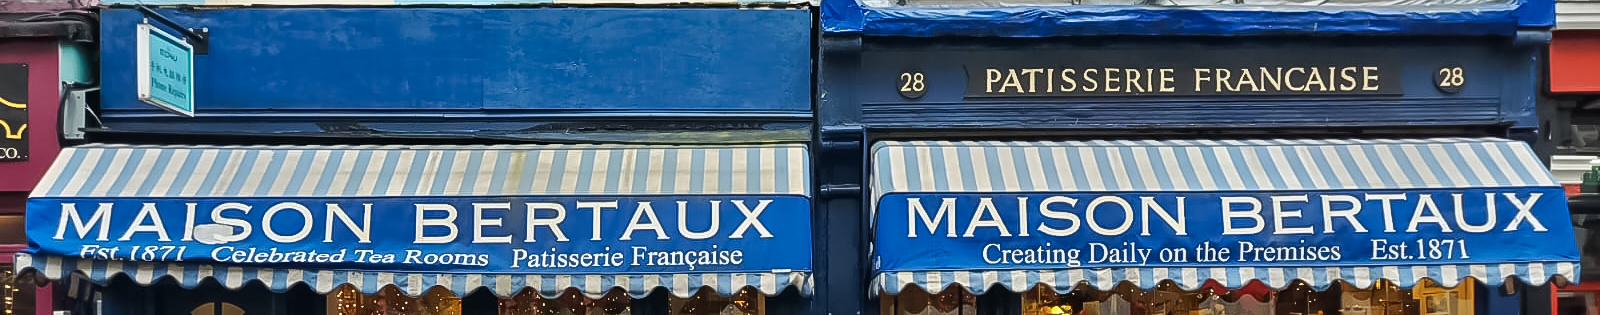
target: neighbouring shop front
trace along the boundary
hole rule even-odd
[[[79,274],[105,287],[98,314],[370,314],[785,314],[810,293],[811,253],[807,148],[802,144],[706,146],[584,145],[422,146],[169,146],[89,145],[66,149],[29,201],[28,231],[31,247],[16,257],[19,271],[58,280]]]
[[[94,33],[96,13],[79,11],[69,3],[0,4],[0,315],[47,315],[56,310],[77,310],[85,307],[86,295],[93,293],[78,280],[40,287],[25,277],[15,277],[12,256],[28,246],[24,231],[26,196],[43,176],[65,142],[82,138],[78,131],[85,110],[82,100],[85,90],[92,90],[94,80],[87,67],[95,57],[91,49],[99,34]],[[80,135],[80,137],[63,136],[63,130]]]
[[[1559,1],[1556,7],[1557,21],[1550,46],[1547,76],[1542,78],[1547,87],[1546,94],[1559,110],[1553,128],[1558,154],[1579,164],[1575,168],[1582,171],[1590,168],[1589,162],[1583,161],[1600,155],[1600,107],[1600,80],[1593,75],[1600,65],[1594,62],[1600,51],[1600,16],[1593,13],[1600,8],[1600,2],[1588,1]],[[1595,267],[1600,261],[1600,249],[1595,248],[1600,234],[1595,233],[1600,227],[1600,199],[1592,175],[1583,175],[1581,190],[1570,198],[1572,217],[1583,259],[1585,278],[1592,279],[1600,269]],[[1562,288],[1557,294],[1559,314],[1600,315],[1600,285],[1591,281],[1577,286]]]

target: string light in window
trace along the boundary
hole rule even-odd
[[[14,313],[16,307],[14,299],[15,297],[15,293],[20,290],[13,287],[14,276],[13,271],[7,270],[4,273],[4,277],[0,277],[0,290],[3,290],[3,294],[4,314],[10,315]]]

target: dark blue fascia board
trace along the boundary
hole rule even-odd
[[[1201,8],[1149,8],[1126,6],[1078,6],[945,9],[915,8],[867,8],[853,0],[823,0],[820,10],[823,31],[830,34],[855,33],[865,36],[935,37],[940,36],[1017,37],[1137,35],[1218,36],[1318,34],[1337,35],[1485,35],[1514,36],[1518,30],[1549,30],[1554,24],[1554,0],[1516,0],[1512,3],[1464,9],[1405,10],[1392,8],[1304,10],[1300,9],[1231,7],[1224,10]]]
[[[195,57],[196,115],[179,125],[199,133],[223,129],[243,118],[291,124],[313,124],[323,119],[363,118],[367,121],[410,118],[449,121],[507,118],[541,121],[594,118],[647,118],[671,120],[700,118],[810,121],[811,14],[808,10],[712,8],[209,8],[156,10],[184,26],[210,29],[211,53]],[[163,114],[135,98],[135,27],[143,17],[131,8],[109,8],[102,11],[101,71],[103,99],[100,113],[109,128],[121,131],[158,128]]]
[[[1140,132],[1159,129],[1178,131],[1244,128],[1302,129],[1343,128],[1371,129],[1396,128],[1445,129],[1465,127],[1486,130],[1530,131],[1539,128],[1536,110],[1542,50],[1538,45],[1517,45],[1505,37],[1424,37],[1374,36],[1328,37],[1089,37],[1038,39],[971,38],[864,38],[846,35],[824,37],[819,76],[818,123],[825,128],[842,127],[911,131],[951,129],[1030,132],[1037,130],[1097,130],[1103,132]],[[1152,64],[1183,59],[1184,55],[1205,55],[1207,50],[1252,51],[1281,56],[1311,56],[1321,54],[1352,56],[1400,69],[1404,94],[1366,97],[1297,95],[1208,97],[1146,96],[1013,99],[965,98],[967,66],[984,59],[1047,63],[1051,60],[1101,60],[1098,50],[1165,51],[1178,56],[1142,56]],[[1431,84],[1439,62],[1454,62],[1472,69],[1475,80],[1465,91],[1446,95]],[[913,100],[904,98],[896,90],[895,73],[912,69],[927,73],[928,93]],[[1310,63],[1331,61],[1311,58]],[[1224,59],[1208,58],[1202,64]],[[1027,56],[1056,56],[1031,59]]]

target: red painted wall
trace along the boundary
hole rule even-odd
[[[1600,92],[1600,31],[1555,31],[1549,50],[1550,76],[1550,93],[1593,93]]]
[[[28,107],[29,125],[25,133],[29,143],[29,159],[25,162],[0,162],[0,192],[30,192],[53,162],[60,150],[58,121],[60,97],[57,38],[0,38],[0,63],[27,63],[29,70]]]

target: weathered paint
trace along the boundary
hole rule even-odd
[[[132,9],[106,9],[102,14],[103,119],[113,130],[138,132],[141,125],[173,132],[234,128],[230,124],[249,122],[315,126],[329,120],[398,122],[392,132],[451,131],[437,124],[481,120],[463,127],[477,133],[493,123],[528,124],[543,121],[611,117],[739,117],[810,120],[810,13],[804,10],[543,8],[539,9],[414,8],[253,8],[187,11],[160,10],[180,24],[211,30],[210,54],[196,57],[196,117],[165,128],[147,123],[167,123],[170,117],[134,98],[134,28],[142,17]],[[499,126],[514,130],[528,127]]]

